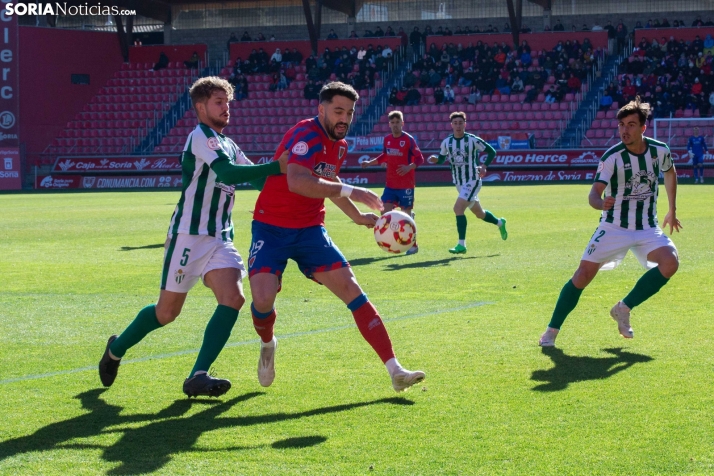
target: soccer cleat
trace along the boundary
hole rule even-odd
[[[275,353],[277,346],[277,340],[275,336],[273,336],[273,345],[270,347],[265,347],[261,340],[261,346],[258,367],[258,379],[261,386],[268,387],[273,383],[275,376]]]
[[[391,377],[393,387],[396,392],[401,392],[406,390],[413,385],[422,381],[425,377],[425,373],[421,371],[410,371],[403,368],[398,368]]]
[[[111,358],[109,354],[109,348],[111,344],[118,336],[113,334],[108,340],[104,353],[98,365],[100,380],[105,387],[110,387],[116,378],[121,359],[117,360]]]
[[[204,396],[216,397],[226,394],[231,387],[231,382],[225,379],[220,379],[206,373],[202,373],[186,379],[183,385],[183,391],[190,399],[191,397]]]
[[[467,249],[465,246],[458,244],[453,248],[449,249],[449,252],[453,254],[462,254],[466,253]]]
[[[704,177],[702,177],[704,176],[700,177],[700,184],[704,184]]]
[[[409,250],[407,250],[405,254],[408,255],[412,255],[418,253],[419,249],[417,245],[413,245]]]
[[[502,224],[499,228],[498,226],[501,236],[502,240],[507,240],[508,234],[506,227],[506,219],[502,217],[500,219],[502,223]]]
[[[544,347],[554,347],[556,338],[559,332],[559,329],[548,327],[542,335],[539,340],[539,346]]]
[[[621,300],[611,309],[610,313],[611,317],[617,322],[619,333],[625,338],[634,338],[634,332],[630,325],[630,310]]]

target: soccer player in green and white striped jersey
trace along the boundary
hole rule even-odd
[[[589,202],[592,207],[602,211],[600,223],[584,252],[578,269],[562,290],[545,333],[540,338],[539,345],[546,347],[554,346],[556,337],[566,317],[575,307],[583,290],[594,278],[599,270],[614,269],[630,249],[643,266],[649,269],[638,281],[630,293],[611,308],[610,315],[617,322],[619,333],[626,338],[632,338],[634,333],[630,325],[630,311],[660,290],[677,271],[679,264],[676,247],[658,225],[657,216],[658,179],[660,172],[664,174],[664,185],[667,192],[669,210],[663,221],[663,227],[670,226],[670,234],[682,227],[676,216],[677,177],[668,145],[644,136],[650,106],[638,97],[617,111],[618,129],[622,141],[605,152],[600,161],[594,183],[589,194]]]
[[[465,132],[466,122],[466,114],[462,112],[453,112],[450,116],[450,121],[453,133],[442,142],[439,156],[432,155],[426,160],[432,164],[440,164],[449,159],[452,175],[452,179],[459,194],[453,208],[455,214],[459,241],[454,248],[449,249],[450,253],[459,254],[467,252],[465,239],[466,235],[467,223],[465,212],[468,207],[478,218],[498,227],[503,240],[507,240],[506,218],[497,219],[490,211],[482,209],[478,196],[482,183],[481,176],[485,175],[487,167],[496,156],[496,152],[493,147],[482,139],[472,134]],[[479,165],[479,153],[487,151],[487,157],[482,165]]]
[[[188,292],[199,279],[214,292],[218,305],[206,328],[203,343],[194,366],[182,389],[189,397],[201,395],[218,396],[227,392],[231,385],[228,380],[216,378],[207,373],[228,339],[245,299],[242,288],[242,276],[245,272],[245,266],[233,243],[233,226],[231,218],[235,185],[248,182],[261,189],[267,176],[286,172],[287,152],[279,161],[261,165],[253,165],[231,139],[221,133],[229,122],[229,103],[233,98],[233,87],[225,80],[215,77],[206,77],[195,81],[189,92],[200,123],[189,135],[181,157],[182,169],[182,193],[172,217],[165,246],[164,263],[158,302],[142,309],[131,324],[119,336],[111,335],[99,365],[99,375],[104,386],[111,387],[116,377],[120,361],[128,349],[142,340],[148,333],[173,321],[180,313]]]

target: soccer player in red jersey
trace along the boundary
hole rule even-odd
[[[276,153],[276,158],[289,149],[287,174],[268,177],[256,203],[252,227],[253,235],[248,262],[253,303],[251,307],[254,326],[261,339],[258,375],[260,384],[266,387],[271,385],[275,377],[274,359],[277,342],[273,330],[276,317],[275,300],[281,285],[281,277],[289,259],[294,260],[305,276],[322,284],[345,303],[352,313],[358,329],[384,363],[391,377],[393,388],[399,392],[423,380],[425,372],[405,370],[396,359],[388,333],[377,311],[359,286],[348,262],[329,236],[324,226],[324,199],[328,198],[357,224],[372,228],[378,218],[374,213],[362,213],[352,201],[360,202],[374,210],[383,210],[383,204],[376,194],[369,190],[341,183],[337,175],[348,146],[345,137],[353,118],[358,94],[352,87],[340,82],[330,82],[320,90],[318,116],[300,122],[287,132]]]
[[[365,168],[375,163],[387,165],[387,173],[385,189],[381,198],[384,204],[384,212],[390,211],[397,207],[401,208],[403,212],[413,217],[412,211],[414,202],[415,172],[416,167],[424,163],[424,158],[414,138],[403,130],[404,121],[402,111],[392,111],[388,116],[390,129],[392,133],[384,138],[383,152],[374,159],[364,161],[361,165]],[[416,242],[406,253],[408,255],[418,253],[418,246]]]

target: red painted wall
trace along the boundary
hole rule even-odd
[[[553,32],[531,33],[521,33],[519,36],[519,44],[525,39],[533,50],[551,50],[560,41],[577,40],[581,43],[585,38],[589,38],[594,48],[607,48],[608,44],[607,31],[577,31],[575,32]],[[470,43],[476,44],[479,40],[490,46],[495,42],[501,43],[505,41],[508,45],[512,46],[512,35],[509,33],[494,33],[492,34],[480,34],[445,36],[428,36],[426,44],[428,49],[432,42],[436,44],[439,49],[445,43],[453,43],[457,46],[460,42],[465,48]]]
[[[689,41],[694,40],[696,36],[699,36],[701,40],[705,39],[707,34],[714,36],[714,27],[693,27],[689,28],[668,28],[646,29],[639,29],[635,30],[635,47],[643,37],[650,41],[653,39],[657,39],[658,41],[663,37],[668,40],[672,35],[677,40],[684,39],[682,40]]]
[[[247,60],[253,49],[263,48],[270,58],[277,48],[280,48],[283,54],[286,48],[297,48],[302,54],[306,58],[312,54],[311,42],[306,40],[304,41],[280,41],[258,42],[246,42],[232,43],[230,46],[230,59],[234,60],[239,57],[243,60]],[[332,52],[336,46],[340,48],[345,45],[349,50],[354,45],[358,50],[361,45],[366,47],[371,43],[375,49],[379,44],[383,47],[388,44],[393,50],[397,50],[400,45],[400,37],[381,37],[379,38],[341,39],[331,40],[322,40],[318,41],[318,54],[322,54],[325,48],[329,48]]]
[[[20,103],[20,141],[25,144],[27,155],[41,153],[45,148],[90,100],[121,66],[122,58],[116,33],[95,32],[22,26],[19,31]],[[89,74],[90,85],[72,85],[71,74]]]
[[[196,51],[203,62],[205,59],[207,48],[206,44],[196,44],[194,45],[163,45],[133,46],[129,48],[129,61],[132,63],[156,63],[162,50],[168,57],[170,62],[177,62],[182,63],[190,58]]]

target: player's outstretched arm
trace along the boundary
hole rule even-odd
[[[288,165],[288,186],[290,191],[311,198],[330,198],[349,197],[354,201],[362,203],[374,210],[383,210],[383,204],[377,195],[372,191],[362,188],[336,182],[329,181],[322,178],[315,177],[310,169],[298,164],[292,163]]]
[[[675,167],[673,164],[672,167],[664,173],[664,183],[667,194],[669,208],[667,214],[666,214],[661,227],[666,230],[666,227],[669,225],[670,236],[675,229],[678,233],[682,227],[683,228],[676,216],[676,204],[677,182],[677,177]]]
[[[369,228],[373,228],[378,218],[374,213],[362,213],[350,199],[346,197],[330,198],[330,200],[339,208],[351,219],[357,224],[366,226]]]
[[[221,160],[212,162],[211,167],[216,174],[219,181],[229,185],[240,184],[242,183],[256,181],[271,175],[276,175],[281,173],[280,162],[271,162],[266,164],[254,165],[235,165],[226,160]]]

